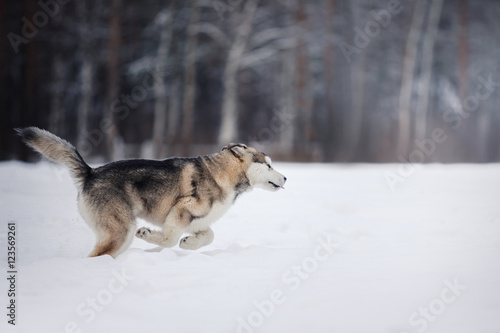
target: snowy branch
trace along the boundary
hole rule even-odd
[[[265,46],[246,53],[243,57],[239,62],[239,68],[243,68],[251,66],[267,60],[275,55],[282,50],[291,48],[295,46],[295,38],[284,38],[286,39],[281,39],[269,45]]]
[[[193,30],[199,33],[203,33],[209,36],[210,37],[220,45],[224,47],[229,47],[231,43],[225,33],[216,26],[214,24],[208,23],[198,23]]]
[[[156,59],[156,57],[152,56],[145,56],[143,57],[138,59],[134,61],[127,65],[127,71],[129,75],[135,76],[139,75],[144,72],[148,71],[155,67]]]
[[[277,53],[279,53],[277,49],[273,47],[264,47],[244,56],[243,59],[240,60],[239,65],[240,68],[245,68],[268,59]]]
[[[254,35],[251,39],[249,45],[251,49],[257,47],[270,41],[282,38],[287,37],[288,33],[287,34],[288,29],[284,28],[270,28],[255,34]]]

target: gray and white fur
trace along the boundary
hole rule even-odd
[[[194,250],[211,243],[215,237],[210,225],[226,212],[239,195],[256,187],[272,191],[282,188],[287,178],[272,168],[270,158],[265,154],[243,144],[229,144],[219,152],[211,155],[188,158],[180,158],[176,157],[163,160],[152,160],[138,159],[117,161],[92,169],[83,159],[73,145],[49,132],[35,127],[16,130],[26,144],[53,162],[66,166],[70,171],[78,190],[78,208],[81,215],[97,235],[97,244],[89,256],[111,255],[115,257],[129,247],[134,236],[163,247],[171,247],[179,243],[180,248]],[[158,232],[144,227],[136,230],[136,218],[141,218],[161,228]],[[189,235],[179,240],[184,232]]]

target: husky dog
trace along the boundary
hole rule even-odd
[[[224,214],[240,194],[257,187],[272,191],[282,188],[287,178],[272,168],[271,159],[265,154],[243,144],[231,143],[215,154],[191,158],[171,158],[163,160],[147,160],[141,159],[116,161],[97,168],[91,168],[71,144],[47,131],[34,127],[16,130],[26,144],[52,161],[68,167],[78,189],[78,209],[84,219],[97,235],[97,244],[89,256],[93,257],[107,254],[115,257],[129,246],[134,235],[150,243],[165,247],[171,247],[177,244],[183,233],[191,234],[180,240],[179,246],[184,249],[194,250],[211,243],[215,237],[210,225]],[[144,227],[136,230],[136,218],[141,218],[160,227],[162,231],[154,231]]]

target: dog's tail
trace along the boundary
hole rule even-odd
[[[68,142],[45,130],[35,127],[29,127],[25,128],[19,128],[15,130],[26,144],[50,160],[54,162],[68,167],[80,190],[82,188],[85,181],[92,173],[92,169],[83,159],[74,146]]]

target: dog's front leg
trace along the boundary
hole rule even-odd
[[[189,224],[192,215],[186,210],[173,207],[167,217],[161,231],[151,231],[149,228],[143,227],[137,230],[136,237],[144,240],[150,243],[163,247],[174,247],[178,242],[180,237],[186,230]]]

